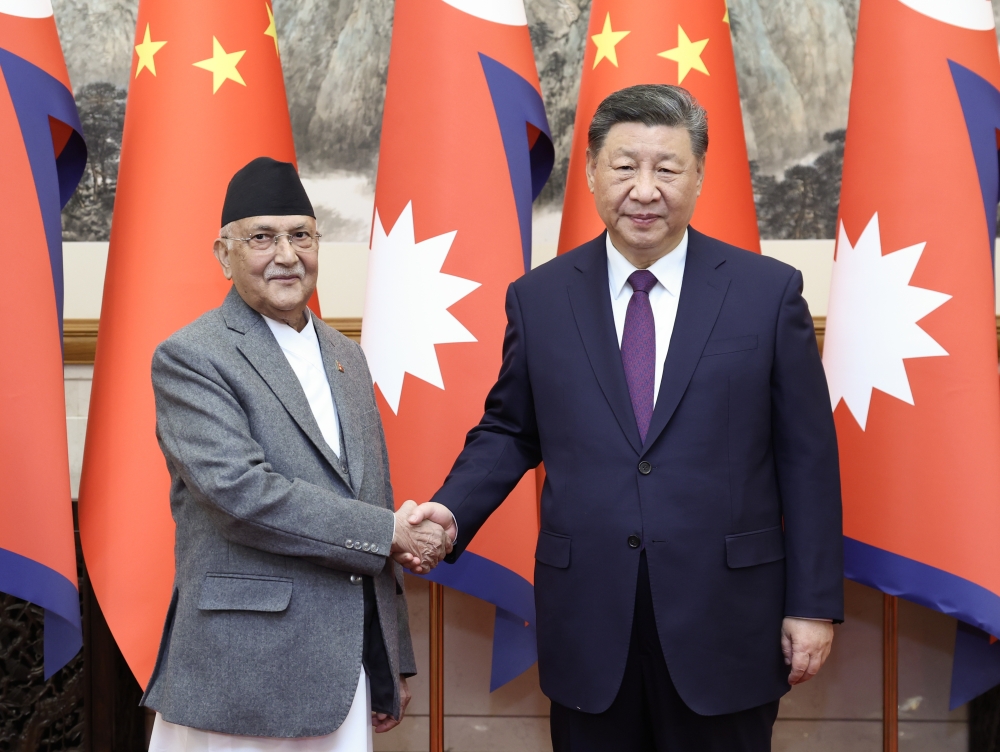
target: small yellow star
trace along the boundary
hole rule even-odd
[[[213,36],[213,54],[212,58],[197,62],[192,65],[213,72],[213,94],[217,92],[223,83],[227,80],[232,80],[241,85],[247,86],[238,70],[237,65],[246,51],[240,51],[227,54],[217,39]]]
[[[687,74],[692,70],[697,70],[709,76],[709,72],[701,58],[701,55],[710,39],[704,39],[693,43],[687,36],[682,27],[678,26],[678,47],[657,54],[658,56],[678,62],[678,84],[682,83]]]
[[[265,2],[265,5],[269,20],[269,25],[264,32],[264,34],[273,38],[276,52],[280,58],[280,52],[278,48],[278,40],[275,21],[270,5]]]
[[[134,48],[138,56],[138,63],[135,75],[136,79],[143,69],[148,69],[154,76],[156,75],[154,55],[167,43],[165,41],[159,42],[151,42],[150,27],[147,22],[143,41]]]
[[[593,66],[595,69],[601,60],[606,58],[616,67],[618,67],[616,52],[616,45],[626,36],[631,32],[627,31],[620,31],[616,32],[612,30],[610,18],[610,13],[607,13],[602,32],[592,36],[592,40],[597,47],[597,51]]]
[[[726,3],[726,9],[725,14],[723,20],[723,22],[729,24],[730,22],[729,12],[728,7],[728,3]]]

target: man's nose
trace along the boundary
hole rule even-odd
[[[280,235],[275,238],[275,261],[280,264],[285,265],[295,265],[298,261],[298,257],[294,249],[291,244],[290,239],[287,235]]]
[[[659,193],[656,187],[655,175],[653,170],[647,169],[641,169],[637,171],[632,189],[629,196],[634,200],[641,203],[650,203],[655,201],[659,198]]]

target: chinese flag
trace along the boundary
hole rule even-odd
[[[267,0],[140,0],[94,377],[79,506],[81,536],[88,572],[104,616],[139,683],[145,685],[151,674],[172,589],[174,529],[169,508],[169,476],[155,437],[155,410],[150,378],[151,356],[158,343],[208,310],[220,306],[229,286],[212,254],[227,183],[238,169],[259,155],[294,162],[294,148],[272,12]]]
[[[499,371],[506,319],[503,304],[507,287],[531,265],[531,206],[551,171],[553,156],[522,0],[397,0],[387,81],[362,340],[375,385],[387,442],[396,501],[426,501],[441,485],[464,444],[465,434],[481,419],[485,398]],[[533,474],[528,474],[455,565],[441,564],[429,578],[497,605],[492,682],[494,689],[535,663],[533,556],[538,527]]]
[[[44,608],[44,674],[46,679],[69,662],[80,649],[82,638],[68,458],[61,336],[63,285],[60,211],[73,194],[86,164],[86,148],[50,4],[15,0],[0,4],[0,203],[12,233],[8,263],[11,279],[0,298],[0,479],[0,590]]]
[[[683,0],[593,0],[583,67],[564,202],[558,252],[566,252],[594,238],[605,229],[588,188],[585,171],[588,128],[599,103],[612,92],[632,85],[656,83],[679,85],[689,90],[708,112],[710,138],[703,189],[691,224],[709,235],[742,248],[759,252],[759,237],[748,162],[726,0],[687,1]]]
[[[861,0],[845,153],[839,225],[824,352],[839,441],[843,484],[846,575],[852,579],[952,615],[991,634],[1000,635],[1000,399],[992,260],[999,203],[997,133],[1000,126],[1000,64],[990,3],[976,0],[929,3],[921,0]]]

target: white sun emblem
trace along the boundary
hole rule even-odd
[[[883,256],[877,214],[875,214],[853,248],[841,223],[831,287],[823,359],[834,409],[842,398],[862,430],[866,429],[873,389],[878,389],[913,406],[914,402],[903,359],[946,356],[948,352],[916,323],[950,299],[950,295],[908,285],[926,244],[921,243]]]
[[[409,202],[388,234],[384,230],[377,208],[375,213],[362,332],[362,344],[373,379],[394,413],[398,414],[404,377],[408,373],[440,388],[445,388],[435,348],[436,344],[475,342],[476,338],[447,309],[480,286],[480,283],[440,272],[457,232],[453,231],[418,242],[415,241],[412,206]]]

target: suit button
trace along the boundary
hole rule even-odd
[[[353,540],[351,539],[347,539],[345,544],[347,548],[353,548]]]
[[[355,574],[351,574],[350,579],[351,583],[355,585],[361,584],[362,580],[362,576]]]
[[[372,544],[370,549],[371,553],[378,553],[378,547],[376,544]]]
[[[363,551],[368,552],[370,549],[370,544],[366,543],[363,543],[362,548]]]
[[[635,535],[632,535],[628,537],[627,541],[630,548],[635,549],[639,548],[641,542],[639,537]]]
[[[649,462],[645,461],[639,462],[638,468],[639,472],[644,475],[648,475],[651,471],[652,467]]]

